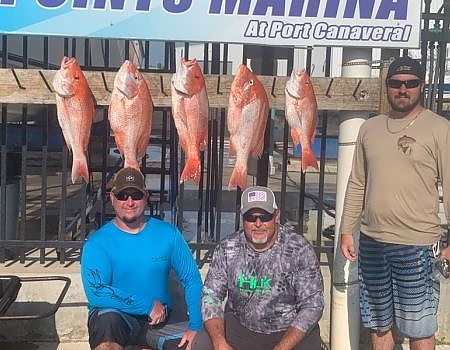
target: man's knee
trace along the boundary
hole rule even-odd
[[[133,331],[131,323],[125,320],[123,315],[119,312],[112,310],[95,310],[90,316],[88,321],[89,341],[91,349],[102,350],[121,350],[128,343],[132,336]]]

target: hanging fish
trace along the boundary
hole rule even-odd
[[[82,178],[89,183],[89,173],[87,164],[86,153],[89,142],[92,124],[95,113],[94,98],[86,79],[75,57],[69,58],[65,56],[62,59],[60,68],[54,76],[53,85],[56,95],[57,118],[63,134],[67,147],[73,154],[71,178],[73,183]]]
[[[134,64],[127,60],[125,60],[116,75],[114,81],[114,85],[109,106],[108,118],[110,123],[119,152],[124,159],[124,167],[131,167],[139,169],[139,160],[145,155],[151,133],[153,105],[150,93],[144,77]]]
[[[265,130],[268,118],[269,104],[265,89],[254,73],[244,65],[240,65],[232,83],[229,101],[227,120],[228,129],[230,134],[230,154],[236,154],[236,162],[228,184],[228,190],[239,186],[242,191],[247,187],[247,164],[249,156],[260,158],[263,152]]]
[[[318,166],[316,157],[313,152],[311,145],[314,139],[316,130],[318,112],[316,99],[313,87],[312,82],[307,72],[303,69],[299,71],[294,69],[291,74],[290,79],[287,81],[285,90],[286,100],[286,106],[285,113],[287,121],[291,129],[291,136],[295,146],[300,144],[302,149],[301,160],[301,172],[305,172],[310,165],[318,170]]]
[[[178,71],[173,75],[171,85],[172,107],[172,113],[180,141],[181,147],[187,156],[187,161],[180,177],[180,184],[191,178],[197,184],[199,184],[201,172],[200,151],[206,150],[208,134],[208,111],[209,105],[204,78],[199,65],[196,59],[188,60],[181,58]]]

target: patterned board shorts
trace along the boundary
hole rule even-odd
[[[437,321],[436,317],[439,301],[439,282],[433,279],[431,274],[434,255],[432,246],[416,246],[385,243],[377,242],[361,233],[358,258],[359,266],[360,303],[362,323],[364,327],[382,332],[388,331],[394,326],[394,322],[399,331],[408,337],[419,338],[432,336],[437,330]]]

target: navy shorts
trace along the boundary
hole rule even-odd
[[[113,342],[119,344],[123,347],[128,345],[149,346],[153,349],[163,350],[180,349],[184,349],[186,346],[178,348],[177,346],[184,333],[188,328],[188,322],[170,323],[170,315],[168,322],[160,325],[152,326],[149,325],[147,316],[139,316],[128,314],[115,309],[105,309],[95,308],[89,314],[88,322],[89,342],[91,349],[95,349],[100,344],[104,342]]]
[[[358,263],[359,261],[360,304],[362,323],[365,328],[383,332],[390,330],[395,324],[400,332],[409,337],[420,338],[432,336],[437,330],[437,313],[440,289],[439,282],[432,278],[432,263],[434,256],[432,246],[417,246],[394,244],[377,242],[361,233],[360,237]]]

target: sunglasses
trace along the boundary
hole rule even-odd
[[[144,195],[145,194],[139,191],[127,192],[129,191],[121,191],[119,192],[114,194],[117,200],[122,201],[127,201],[130,196],[132,200],[139,200],[143,199]]]
[[[387,82],[388,87],[398,89],[403,85],[405,85],[405,88],[409,89],[416,88],[420,85],[422,81],[420,79],[404,80],[388,79]]]
[[[256,222],[258,218],[262,222],[268,222],[272,220],[274,216],[274,214],[268,214],[270,213],[265,214],[261,214],[255,215],[248,213],[244,213],[243,216],[244,220],[248,222]]]

